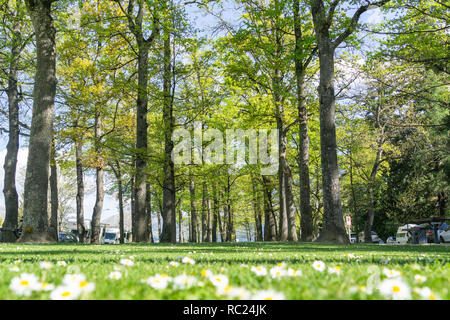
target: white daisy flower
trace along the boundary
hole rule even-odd
[[[347,253],[345,254],[344,255],[344,256],[351,259],[355,258],[355,255],[352,253]]]
[[[222,273],[224,273],[228,270],[226,268],[222,267],[221,270]]]
[[[263,290],[259,291],[252,296],[252,300],[284,300],[285,298],[284,294],[271,290]]]
[[[333,267],[329,267],[328,269],[328,273],[333,274],[337,274],[338,276],[341,272],[341,268],[340,266],[337,266]]]
[[[120,262],[120,264],[127,266],[133,266],[134,264],[134,262],[130,259],[121,259]]]
[[[182,263],[194,265],[195,263],[196,262],[192,259],[188,257],[183,257],[182,259]]]
[[[73,300],[78,298],[81,293],[81,290],[75,286],[60,286],[51,292],[50,296],[51,300]]]
[[[64,261],[57,261],[56,265],[57,263],[57,266],[65,266],[68,264]]]
[[[210,270],[209,270],[203,269],[201,272],[201,276],[204,277],[208,278],[214,275],[213,274]]]
[[[401,272],[397,270],[384,268],[382,271],[382,272],[386,277],[391,278],[399,277],[401,274]]]
[[[117,280],[121,278],[122,276],[122,274],[118,271],[114,271],[112,272],[108,275],[109,280],[110,279]]]
[[[19,277],[15,277],[11,280],[10,287],[10,288],[15,294],[20,295],[29,296],[33,292],[31,291],[37,290],[40,286],[40,284],[37,277],[33,274],[26,273],[22,273]]]
[[[415,288],[414,291],[415,292],[420,295],[421,299],[428,300],[440,300],[440,297],[436,295],[432,292],[430,288],[426,287],[422,288]]]
[[[64,276],[63,280],[63,284],[67,286],[72,286],[77,287],[80,291],[81,292],[92,292],[95,288],[95,284],[87,281],[85,276],[82,274],[69,274]]]
[[[53,265],[52,264],[52,263],[45,261],[41,261],[40,264],[40,268],[43,269],[47,269],[45,270],[51,269]]]
[[[321,272],[325,270],[325,266],[326,267],[324,262],[322,261],[315,261],[312,266],[313,266],[314,269]]]
[[[302,275],[302,271],[300,270],[296,270],[292,268],[288,268],[287,273],[288,276],[300,276]]]
[[[15,264],[17,265],[18,264],[22,261],[19,259],[20,260],[15,260],[14,263]]]
[[[116,265],[113,267],[113,270],[117,271],[121,271],[123,269],[122,266]]]
[[[10,268],[9,267],[9,271],[18,272],[20,271],[20,268],[18,266],[14,266]]]
[[[173,286],[175,290],[182,289],[187,289],[194,286],[197,282],[197,278],[193,276],[188,276],[184,274],[178,276],[173,279]]]
[[[49,291],[54,290],[55,286],[52,284],[45,282],[41,282],[39,288],[39,290],[44,291]]]
[[[228,285],[229,286],[223,287],[217,287],[217,289],[216,293],[219,295],[225,296],[229,298],[230,299],[249,300],[251,296],[250,292],[246,289],[242,287],[232,287]]]
[[[384,280],[379,284],[378,289],[383,295],[394,300],[406,300],[411,299],[411,291],[409,286],[400,278],[389,278]]]
[[[171,279],[168,275],[164,274],[163,275],[157,274],[154,276],[152,276],[146,279],[142,280],[141,281],[147,284],[153,288],[159,290],[167,288],[168,284]]]
[[[178,267],[179,266],[179,262],[173,261],[172,261],[168,264],[173,267]]]
[[[427,277],[420,275],[415,275],[414,278],[415,282],[418,283],[422,283],[426,281],[427,279]]]
[[[277,264],[277,267],[281,268],[285,268],[286,267],[286,263],[285,262],[281,262]]]
[[[272,278],[277,278],[282,277],[286,275],[287,275],[287,271],[283,268],[277,266],[270,269],[270,276],[271,274]]]
[[[223,288],[228,286],[229,280],[227,276],[225,275],[219,274],[221,275],[213,275],[209,277],[209,279],[213,285],[217,288],[219,288],[219,287]]]
[[[263,276],[267,275],[267,269],[263,266],[256,266],[258,267],[252,266],[251,268],[251,272],[252,271],[258,276]]]

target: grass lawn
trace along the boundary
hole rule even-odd
[[[124,245],[75,245],[69,244],[47,245],[0,244],[0,299],[48,299],[52,298],[99,299],[254,299],[273,298],[302,300],[307,299],[450,299],[450,247],[442,245],[418,246],[360,245],[343,246],[326,244],[278,243],[227,243],[223,244],[185,244],[169,245],[165,244],[143,245],[130,244]],[[43,281],[48,284],[40,287]],[[191,258],[182,260],[182,256]]]

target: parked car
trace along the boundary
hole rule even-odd
[[[68,243],[77,243],[79,240],[77,236],[75,234],[71,233],[60,233],[59,238],[59,242]]]
[[[372,244],[373,243],[378,243],[382,242],[381,238],[373,231],[371,231]],[[360,243],[365,242],[364,237],[364,232],[360,232],[359,235],[359,241]]]
[[[450,228],[446,229],[448,230],[442,231],[440,233],[440,241],[443,243],[449,243],[450,241]]]
[[[411,238],[412,234],[411,233],[411,229],[417,225],[415,224],[405,224],[407,225],[400,226],[397,231],[396,238],[397,243],[400,244],[406,244],[411,242]]]
[[[389,244],[394,244],[398,242],[396,242],[396,238],[395,236],[391,236],[387,238],[386,243]]]

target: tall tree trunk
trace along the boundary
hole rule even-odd
[[[58,240],[58,205],[59,207],[58,198],[58,184],[57,175],[56,154],[55,145],[53,140],[52,145],[51,153],[50,170],[51,174],[50,175],[50,192],[51,212],[49,222],[49,233],[56,243]]]
[[[337,151],[335,121],[335,101],[334,78],[334,46],[330,38],[330,34],[325,17],[323,1],[312,1],[312,10],[317,42],[319,50],[320,72],[319,94],[320,106],[320,129],[322,176],[322,184],[324,204],[324,209],[321,233],[316,241],[325,242],[349,243],[349,239],[346,233],[343,217],[339,185],[339,178],[337,158]]]
[[[182,210],[180,209],[178,209],[179,225],[179,241],[180,243],[184,243],[183,231],[183,227],[182,220],[183,222],[182,214]]]
[[[264,234],[264,241],[277,241],[277,234],[276,225],[275,214],[273,210],[272,197],[272,191],[269,185],[269,180],[266,176],[262,176],[264,191],[264,209],[265,213]]]
[[[123,202],[122,174],[121,169],[120,162],[116,160],[115,162],[115,166],[111,163],[110,162],[110,166],[113,171],[117,181],[118,186],[118,190],[119,212],[119,231],[120,235],[119,237],[119,241],[121,244],[125,243],[124,217]]]
[[[35,0],[25,0],[33,24],[36,40],[37,63],[33,96],[33,105],[31,129],[24,192],[23,233],[21,242],[47,242],[52,240],[48,233],[48,222],[47,205],[49,169],[51,145],[53,133],[54,104],[56,89],[56,55],[55,36],[56,32],[51,14],[51,5],[53,1]]]
[[[372,243],[372,238],[371,233],[374,219],[375,211],[375,201],[374,192],[376,176],[378,172],[379,167],[381,158],[383,153],[383,147],[384,141],[380,140],[374,165],[373,165],[368,185],[369,208],[367,218],[365,225],[364,240],[367,243]]]
[[[217,197],[217,192],[215,183],[212,183],[213,202],[212,215],[212,221],[211,240],[213,242],[217,242],[217,229],[219,212],[218,211],[219,209]]]
[[[84,221],[84,182],[82,160],[82,143],[78,139],[75,143],[76,165],[77,188],[76,203],[77,230],[79,241],[81,243],[86,243],[86,235]]]
[[[208,207],[207,199],[208,195],[207,194],[207,187],[206,182],[202,182],[202,212],[201,216],[202,226],[202,242],[208,242],[208,221],[207,216],[208,214],[208,210],[207,205]]]
[[[135,177],[133,176],[130,181],[131,185],[130,197],[131,215],[131,220],[132,238],[132,242],[136,242],[136,237],[137,233],[136,228],[136,211],[135,202],[136,197],[135,182]]]
[[[4,186],[3,190],[5,201],[5,217],[0,234],[0,242],[15,242],[17,239],[16,235],[18,227],[18,196],[16,188],[16,177],[17,159],[19,147],[19,106],[18,87],[17,83],[18,79],[18,61],[20,53],[20,40],[21,36],[20,29],[20,25],[17,21],[14,26],[11,47],[11,58],[8,79],[8,104],[9,128],[7,150],[4,163]]]
[[[146,206],[145,202],[146,196],[147,177],[146,168],[148,148],[147,135],[147,130],[148,126],[147,121],[148,93],[148,60],[149,46],[145,41],[138,39],[138,92],[137,105],[136,134],[136,147],[137,151],[136,160],[136,198],[135,202],[136,232],[135,242],[148,242],[146,211]]]
[[[176,197],[175,190],[174,165],[171,154],[174,147],[172,139],[172,135],[174,128],[173,106],[171,92],[171,36],[167,25],[164,29],[164,60],[163,91],[164,95],[163,110],[165,145],[164,181],[163,188],[163,221],[162,242],[169,242],[176,243],[176,206],[175,201]]]
[[[257,182],[258,182],[256,178],[252,176],[251,180],[252,184],[253,196],[252,198],[254,211],[255,225],[255,231],[256,241],[262,241],[264,240],[263,236],[262,223],[262,216],[260,204],[260,193],[257,187]]]
[[[310,196],[311,196],[309,172],[309,148],[308,125],[308,119],[306,101],[306,87],[305,76],[306,68],[302,60],[304,53],[302,49],[302,44],[303,38],[299,14],[300,4],[300,0],[294,0],[294,17],[295,39],[295,48],[296,52],[295,59],[295,64],[297,87],[297,102],[299,122],[299,151],[298,160],[300,175],[300,201],[301,223],[301,241],[312,241],[313,229],[311,201]]]
[[[96,198],[95,205],[93,211],[91,223],[91,243],[99,244],[101,239],[101,226],[100,226],[103,207],[104,195],[104,170],[100,155],[101,153],[100,143],[101,133],[101,129],[102,117],[100,113],[97,113],[95,117],[95,150],[98,158],[97,160],[96,175]]]
[[[195,183],[193,178],[191,176],[189,185],[190,197],[191,217],[191,223],[192,235],[191,242],[197,242],[197,235],[198,231],[197,226],[196,202],[195,195]]]
[[[147,183],[147,185],[146,190],[147,188],[146,197],[146,209],[147,227],[147,231],[149,235],[148,237],[150,242],[153,243],[154,243],[153,231],[152,222],[152,215],[151,196],[151,188],[150,184]]]

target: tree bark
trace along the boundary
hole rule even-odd
[[[91,223],[91,243],[99,244],[101,239],[101,226],[100,226],[103,207],[104,195],[104,170],[102,160],[100,156],[101,152],[100,144],[101,132],[102,115],[98,112],[95,117],[95,150],[97,155],[96,178],[96,199],[93,211]]]
[[[148,148],[147,135],[147,130],[148,126],[147,121],[148,93],[147,87],[148,83],[148,59],[149,45],[144,41],[138,39],[138,92],[137,105],[136,134],[136,147],[137,151],[136,160],[136,183],[135,187],[136,193],[135,205],[136,231],[136,242],[148,242],[148,234],[146,231],[146,207],[145,203],[146,195],[147,177],[146,168]]]
[[[0,242],[14,242],[17,240],[18,218],[18,194],[16,188],[16,177],[17,159],[19,147],[19,104],[18,87],[17,83],[18,79],[18,61],[20,53],[20,40],[21,36],[20,29],[20,25],[17,21],[13,27],[13,31],[11,47],[11,58],[8,79],[8,104],[9,128],[7,150],[4,163],[4,186],[3,190],[5,201],[5,217],[0,234]]]
[[[154,243],[153,231],[152,228],[152,215],[151,196],[151,188],[150,184],[147,183],[146,190],[147,188],[146,197],[146,209],[147,227],[147,231],[149,235],[148,237],[150,242],[153,243]]]
[[[256,178],[252,176],[251,180],[252,184],[253,197],[252,198],[254,211],[255,225],[255,233],[256,241],[262,241],[264,240],[263,236],[262,221],[262,216],[260,204],[260,193],[257,187],[257,182],[258,182]]]
[[[172,140],[172,135],[174,128],[173,106],[172,102],[171,89],[171,36],[167,26],[164,29],[164,63],[163,86],[164,101],[163,104],[163,116],[164,124],[165,146],[164,176],[163,193],[163,226],[161,242],[167,242],[176,243],[176,206],[175,202],[176,198],[174,165],[171,154],[174,147]]]
[[[272,191],[269,184],[270,184],[269,180],[266,176],[262,176],[264,191],[264,209],[265,213],[264,232],[264,241],[277,241],[277,234],[276,225],[275,214],[273,210],[272,199]]]
[[[319,95],[320,105],[320,127],[321,149],[322,177],[322,184],[324,204],[324,210],[322,228],[320,235],[316,241],[323,242],[349,243],[343,219],[339,186],[335,121],[335,102],[334,79],[334,56],[335,48],[330,38],[329,27],[325,17],[325,9],[322,0],[313,0],[311,6],[318,47],[319,49],[320,73]]]
[[[58,184],[57,175],[56,154],[55,145],[53,141],[52,146],[51,155],[50,170],[51,174],[50,175],[50,193],[51,211],[49,223],[49,233],[56,243],[58,240],[58,205],[59,207],[58,198]]]
[[[192,235],[191,242],[197,242],[197,231],[198,233],[197,224],[196,204],[195,195],[195,183],[193,178],[191,176],[189,185],[190,197],[191,217],[191,223]]]
[[[56,55],[55,36],[56,32],[51,14],[51,7],[52,1],[27,0],[26,5],[32,21],[36,38],[37,61],[33,97],[33,105],[31,129],[24,192],[23,232],[21,242],[52,242],[48,232],[48,223],[47,204],[50,155],[53,132],[54,105],[56,90]]]
[[[293,8],[294,8],[295,47],[296,54],[295,57],[295,64],[297,88],[297,101],[299,124],[299,149],[298,162],[300,174],[300,201],[301,223],[301,241],[312,241],[313,231],[313,227],[311,203],[311,194],[309,172],[309,147],[308,124],[308,118],[306,102],[306,86],[305,77],[306,67],[303,62],[302,58],[304,55],[302,48],[303,37],[299,15],[300,1],[294,0]]]
[[[82,160],[82,143],[79,141],[75,141],[76,168],[77,186],[76,205],[77,227],[78,238],[80,243],[86,243],[86,235],[84,221],[84,182]]]
[[[218,223],[219,209],[217,195],[216,185],[213,181],[212,186],[213,199],[212,218],[211,242],[217,242],[217,229]]]
[[[201,216],[202,222],[202,242],[208,242],[208,209],[208,205],[207,200],[208,202],[207,196],[208,198],[207,191],[207,187],[206,182],[202,182],[202,212]]]

